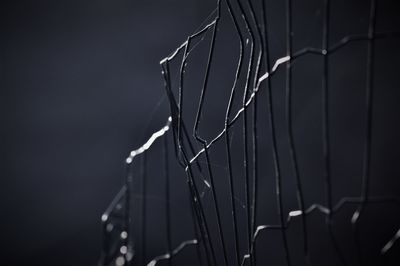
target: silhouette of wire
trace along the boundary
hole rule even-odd
[[[292,0],[286,0],[285,12],[286,28],[285,32],[286,54],[272,62],[270,47],[270,32],[265,1],[261,1],[261,19],[257,16],[253,2],[249,0],[218,0],[216,8],[195,32],[171,54],[160,61],[165,90],[170,108],[170,116],[165,126],[153,134],[143,146],[131,152],[126,161],[127,167],[126,183],[103,215],[103,243],[101,265],[108,265],[122,256],[124,264],[131,265],[136,256],[132,228],[137,225],[137,220],[141,218],[141,259],[143,265],[156,265],[159,261],[168,260],[168,265],[173,265],[172,258],[190,246],[195,245],[198,259],[203,265],[203,254],[208,265],[219,265],[218,258],[221,254],[224,265],[230,265],[229,246],[224,229],[228,223],[232,226],[234,265],[244,265],[248,262],[253,266],[258,264],[256,243],[260,233],[275,230],[281,233],[286,264],[290,266],[293,262],[289,248],[287,230],[294,219],[300,217],[304,260],[309,265],[308,216],[313,213],[319,213],[325,216],[325,225],[335,253],[342,265],[348,265],[333,232],[333,216],[348,204],[358,207],[351,218],[358,261],[362,265],[360,234],[360,221],[367,204],[393,204],[400,208],[400,200],[395,197],[373,197],[369,193],[370,173],[374,68],[374,44],[376,40],[398,38],[400,32],[376,32],[376,0],[370,1],[368,34],[356,34],[345,36],[336,43],[330,44],[330,0],[323,0],[322,34],[321,47],[305,47],[293,52]],[[352,42],[367,42],[367,49],[365,110],[366,114],[363,159],[362,192],[360,197],[343,197],[334,206],[331,173],[330,98],[329,73],[331,56]],[[322,104],[321,120],[322,136],[323,175],[325,190],[325,205],[313,204],[306,209],[301,175],[294,141],[292,101],[293,64],[299,59],[311,55],[322,56],[322,74],[321,78]],[[239,45],[234,77],[225,111],[223,129],[212,138],[207,140],[199,131],[207,97],[210,76],[212,72],[223,4],[225,4]],[[146,259],[146,195],[147,191],[146,152],[159,137],[164,137],[163,145],[165,180],[166,253],[150,260]],[[280,223],[257,225],[258,196],[261,189],[258,184],[259,172],[258,111],[258,91],[266,90],[266,110],[274,174],[276,207]],[[171,131],[176,159],[186,173],[195,239],[183,241],[173,250],[172,243],[170,193],[171,189],[170,182],[167,131]],[[285,213],[283,203],[283,182],[278,151],[276,119],[271,78],[285,65],[285,130],[291,169],[296,188],[297,209]],[[188,132],[184,106],[186,98],[185,85],[186,69],[191,59],[191,53],[205,41],[205,35],[211,32],[206,64],[191,137]],[[232,127],[236,124],[241,125],[243,140],[242,146],[246,228],[245,227],[246,243],[241,245],[240,238],[241,229],[238,225],[237,199],[238,183],[236,178],[237,172],[233,170]],[[229,223],[223,219],[221,212],[222,207],[215,184],[215,176],[209,150],[213,145],[224,140],[224,155],[226,159],[226,175],[229,204]],[[134,179],[131,164],[139,154],[142,161],[142,197],[141,217],[133,217],[132,206],[132,183]],[[204,201],[199,189],[199,182],[210,191],[214,218],[206,216]],[[178,75],[177,96],[173,91],[170,62],[181,59]],[[382,254],[387,253],[400,236],[399,230],[381,249]],[[112,243],[109,224],[119,226],[120,238]],[[215,221],[219,242],[213,241],[210,225]],[[242,94],[240,109],[234,112],[234,100]],[[217,252],[217,245],[221,246],[222,254]],[[241,78],[244,82],[243,88],[239,86]],[[196,150],[192,141],[201,147]],[[246,111],[251,105],[251,114]],[[240,248],[245,246],[245,252]]]

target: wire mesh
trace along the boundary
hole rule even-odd
[[[371,152],[374,97],[375,45],[379,40],[392,41],[400,37],[400,31],[377,32],[376,27],[379,2],[372,0],[368,3],[367,33],[346,35],[336,42],[331,41],[331,8],[334,3],[328,0],[321,1],[321,30],[320,47],[307,46],[294,51],[293,38],[293,6],[291,0],[286,0],[284,9],[285,33],[285,50],[282,56],[272,61],[271,43],[273,38],[267,14],[268,7],[266,1],[218,1],[216,8],[201,26],[174,51],[160,62],[165,89],[170,109],[170,116],[165,126],[153,134],[143,146],[131,152],[126,161],[127,173],[125,185],[102,217],[104,238],[101,265],[155,265],[164,261],[172,265],[181,265],[173,258],[192,252],[184,264],[229,265],[265,265],[271,262],[275,265],[319,265],[313,258],[317,250],[310,248],[311,238],[320,238],[312,213],[320,213],[324,218],[323,224],[331,254],[332,265],[364,265],[369,263],[363,255],[363,233],[360,223],[373,215],[365,210],[373,205],[386,206],[392,205],[398,213],[399,197],[390,195],[374,196],[371,192]],[[337,53],[354,43],[366,46],[363,80],[363,97],[362,148],[361,192],[359,196],[344,196],[336,200],[333,187],[334,178],[332,162],[332,85],[332,60]],[[301,157],[297,149],[294,115],[295,62],[309,56],[321,57],[318,62],[321,98],[317,104],[320,130],[313,134],[321,140],[318,144],[321,157],[318,176],[324,183],[323,201],[306,205],[313,198],[305,193],[305,175],[301,170]],[[165,184],[162,192],[165,230],[165,251],[156,256],[147,254],[149,197],[147,182],[149,168],[157,168],[157,182]],[[179,180],[187,186],[191,216],[186,220],[193,225],[190,238],[180,239],[177,245],[172,245],[171,194],[175,189],[170,182],[171,178],[177,178],[177,170],[171,171],[169,161],[174,159],[187,177]],[[215,61],[227,43],[221,35],[227,23],[221,23],[221,19],[230,20],[238,50],[233,66],[234,74],[230,76],[212,75],[218,70]],[[352,217],[344,222],[351,225],[352,236],[343,238],[350,243],[344,249],[342,233],[339,240],[335,222],[339,214],[350,211]],[[277,236],[271,237],[276,255],[264,254],[266,249],[265,239],[259,244],[261,236],[267,232],[276,232]],[[146,154],[162,141],[162,160],[149,161]],[[379,249],[382,256],[389,252],[400,235],[399,230]],[[198,79],[191,78],[191,63],[203,66]],[[201,125],[207,124],[206,119],[217,115],[223,124],[211,123],[211,129]],[[226,98],[216,100],[212,94],[224,89]],[[266,205],[275,203],[275,214],[267,212]],[[283,86],[274,85],[274,76],[282,81]],[[277,88],[282,89],[284,94],[276,100]],[[311,185],[311,190],[317,190],[316,185]],[[290,234],[300,236],[295,240]],[[139,201],[134,195],[142,195]],[[196,79],[195,85],[188,83]],[[267,184],[273,185],[265,190]]]

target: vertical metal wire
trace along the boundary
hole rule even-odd
[[[352,220],[354,231],[357,254],[358,265],[363,265],[360,236],[360,219],[367,204],[369,197],[370,169],[371,153],[372,131],[373,100],[374,64],[374,41],[375,35],[376,13],[376,0],[370,0],[370,7],[368,31],[367,53],[366,74],[366,87],[365,110],[366,114],[365,119],[365,137],[363,159],[362,189],[361,194],[361,202],[357,209],[353,215]]]
[[[146,153],[144,153],[141,158],[141,181],[142,185],[141,189],[142,199],[141,204],[142,202],[141,209],[141,223],[142,227],[141,234],[141,251],[142,263],[146,265],[146,241],[147,219],[147,157]]]
[[[172,259],[173,261],[172,252],[172,239],[171,218],[171,209],[170,194],[170,190],[169,159],[168,140],[169,139],[165,137],[163,140],[164,161],[165,183],[165,203],[166,231],[166,243],[167,253],[171,255],[170,256],[168,260],[168,266],[172,266]]]

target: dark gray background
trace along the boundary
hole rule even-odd
[[[3,1],[1,9],[1,138],[2,148],[1,239],[2,245],[1,256],[11,265],[95,265],[98,258],[101,245],[100,216],[123,182],[123,160],[130,150],[142,142],[144,128],[163,92],[159,61],[180,43],[195,28],[214,6],[213,1]],[[154,129],[167,117],[164,109],[154,123]]]
[[[1,257],[6,265],[95,265],[99,256],[101,240],[100,216],[122,184],[124,174],[123,161],[129,151],[142,143],[146,126],[150,124],[149,132],[163,124],[168,112],[165,100],[157,107],[164,94],[159,61],[180,44],[208,15],[215,7],[215,1],[194,0],[159,1],[89,0],[83,1],[3,1],[1,9],[1,103],[1,208]],[[398,195],[398,125],[398,96],[397,61],[399,57],[398,41],[382,48],[380,66],[391,64],[377,80],[387,89],[377,96],[379,101],[376,115],[382,123],[375,126],[381,129],[375,149],[377,158],[374,174],[384,173],[387,178],[385,182],[376,181],[378,191]],[[336,125],[337,157],[353,157],[353,149],[361,153],[362,143],[358,136],[362,129],[362,121],[342,123],[349,114],[362,114],[362,84],[350,95],[346,85],[363,82],[363,76],[349,81],[347,73],[365,70],[365,46],[340,55],[331,63],[342,71],[333,72],[333,84],[338,90],[338,96],[332,98],[336,107],[342,105],[333,121]],[[347,34],[365,32],[368,7],[363,1],[339,2],[334,8],[332,40],[337,40]],[[298,48],[308,45],[318,46],[320,37],[312,35],[319,30],[320,8],[315,0],[311,5],[299,3],[293,5],[299,16],[295,26],[298,31],[294,46]],[[320,94],[309,90],[310,98],[297,94],[304,105],[297,105],[299,117],[297,128],[303,129],[301,122],[308,121],[311,126],[299,131],[300,136],[306,136],[315,129],[309,115],[318,114],[319,108],[312,109]],[[397,6],[393,1],[383,1],[386,7],[379,15],[380,30],[399,29]],[[284,55],[283,38],[284,23],[272,25],[274,34],[272,47],[275,59]],[[313,153],[311,137],[299,137],[301,158],[319,157]],[[274,22],[282,19],[283,4],[271,4],[270,16]],[[340,195],[347,195],[346,191],[359,186],[358,179],[348,186],[347,180],[335,187]],[[305,160],[303,170],[317,169],[313,162]],[[345,165],[339,161],[336,174],[341,175]],[[312,61],[305,63],[319,71],[320,64]],[[356,54],[355,60],[347,60],[348,53]],[[307,187],[308,192],[315,190],[311,181]],[[225,43],[230,47],[229,36]],[[227,64],[221,62],[221,70]],[[303,75],[293,76],[301,80]]]

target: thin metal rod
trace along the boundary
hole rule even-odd
[[[235,77],[230,96],[226,112],[225,119],[224,136],[225,134],[225,145],[228,167],[228,176],[229,190],[229,194],[232,216],[232,220],[234,232],[234,240],[235,250],[234,248],[235,256],[235,265],[239,265],[240,257],[239,247],[238,232],[236,210],[236,206],[234,198],[234,186],[232,164],[231,151],[230,151],[229,118],[231,113],[233,100],[235,96],[236,92],[236,85],[242,70],[242,64],[244,51],[243,44],[243,36],[240,30],[236,16],[233,11],[232,6],[230,0],[226,0],[228,11],[232,20],[234,24],[235,29],[239,39],[239,57],[237,65]]]
[[[370,7],[369,22],[368,33],[367,52],[366,75],[366,86],[365,109],[366,114],[365,121],[365,137],[363,159],[362,191],[361,192],[362,201],[353,215],[352,220],[357,253],[357,257],[358,265],[363,265],[360,235],[360,219],[366,207],[368,201],[369,195],[370,171],[371,152],[372,132],[373,97],[374,67],[374,42],[376,18],[376,0],[370,0]]]
[[[163,142],[164,158],[165,186],[165,208],[166,214],[165,212],[166,218],[166,242],[167,252],[168,254],[172,254],[172,239],[171,218],[171,210],[170,193],[170,189],[169,160],[168,139],[167,137],[164,137]],[[168,260],[168,266],[172,266],[172,257],[174,256],[170,256]]]
[[[293,141],[292,122],[292,118],[291,87],[291,78],[292,74],[291,69],[291,63],[290,61],[286,63],[286,97],[285,102],[286,112],[285,110],[286,118],[288,139],[290,156],[293,167],[294,173],[296,180],[298,179],[298,169],[296,156],[295,149]],[[292,19],[291,0],[287,0],[286,3],[286,55],[290,57],[292,53]],[[284,224],[284,219],[282,197],[281,179],[277,179],[276,184],[278,208],[278,214],[280,218],[280,222],[282,227]],[[286,232],[285,230],[282,230],[282,236],[285,253],[286,263],[290,266],[291,264]]]
[[[323,140],[323,147],[324,169],[323,175],[325,182],[325,186],[326,202],[329,212],[325,220],[326,225],[329,235],[330,240],[337,255],[342,265],[347,265],[346,261],[335,238],[332,226],[333,221],[332,202],[332,196],[330,150],[330,139],[329,98],[329,89],[328,85],[329,79],[329,58],[328,54],[329,40],[330,12],[330,0],[325,0],[324,7],[324,17],[322,33],[322,44],[323,64],[322,87],[322,118]]]
[[[209,51],[205,74],[198,107],[193,132],[194,138],[202,144],[205,151],[205,156],[207,163],[207,167],[211,185],[211,189],[214,207],[215,213],[217,220],[218,233],[222,247],[224,263],[224,265],[228,265],[227,248],[225,242],[222,228],[222,224],[219,206],[212,171],[210,164],[209,155],[207,149],[207,141],[200,137],[198,128],[199,126],[202,114],[203,106],[207,88],[212,61],[214,53],[215,43],[217,35],[218,21],[219,23],[221,2],[222,1],[218,0],[217,7],[217,14],[213,28],[211,41]]]
[[[141,211],[141,228],[142,226],[141,235],[141,250],[142,262],[144,266],[146,263],[146,241],[147,219],[147,168],[147,153],[143,153],[141,160],[141,178],[142,184],[141,191],[142,197],[141,204],[142,202]]]

